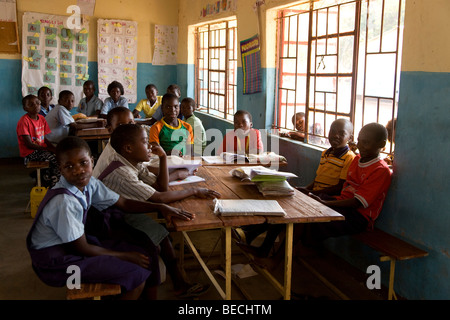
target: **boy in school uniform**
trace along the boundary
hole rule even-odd
[[[50,103],[53,97],[53,95],[51,89],[45,86],[42,86],[38,91],[38,97],[41,103],[41,106],[39,114],[45,117],[48,113],[50,111],[56,106]]]
[[[238,110],[234,115],[234,131],[228,131],[225,136],[219,149],[219,152],[226,152],[249,155],[250,154],[258,154],[264,152],[264,148],[261,137],[261,134],[259,130],[253,128],[252,117],[248,111],[242,110]]]
[[[167,92],[163,97],[161,107],[164,117],[150,128],[149,137],[149,142],[155,145],[160,145],[164,150],[166,154],[181,156],[193,154],[193,146],[194,140],[193,131],[191,125],[180,119],[178,117],[180,110],[178,97]]]
[[[48,285],[60,287],[65,286],[68,278],[67,267],[74,264],[80,268],[81,283],[113,283],[122,285],[122,299],[138,299],[143,292],[148,299],[157,299],[157,287],[160,282],[158,259],[156,247],[150,243],[142,243],[137,234],[121,226],[119,217],[112,225],[112,218],[108,220],[111,233],[109,237],[100,238],[85,232],[89,218],[88,212],[91,206],[103,212],[115,208],[129,212],[140,213],[156,210],[169,220],[175,217],[187,220],[194,219],[194,215],[166,205],[127,199],[110,190],[99,181],[91,176],[93,161],[89,147],[85,141],[77,137],[67,137],[57,145],[56,154],[61,173],[61,179],[54,187],[48,191],[39,208],[32,226],[27,237],[27,245],[32,261],[33,269],[41,280]],[[114,236],[119,230],[120,238]]]
[[[347,178],[339,195],[333,196],[322,194],[318,195],[310,194],[313,198],[337,211],[345,216],[345,220],[322,223],[300,224],[295,226],[294,233],[294,244],[298,243],[308,247],[313,247],[318,245],[327,238],[359,233],[372,228],[382,209],[391,181],[392,174],[387,164],[382,160],[380,153],[386,144],[387,136],[387,130],[383,125],[376,123],[371,123],[364,126],[359,133],[357,145],[360,152],[353,160],[348,171]],[[255,258],[256,263],[270,268],[276,266],[281,260],[284,254],[281,247],[272,259],[262,258]]]
[[[133,111],[134,118],[141,118],[140,113],[143,111],[146,118],[152,118],[156,111],[161,105],[162,96],[158,96],[158,91],[156,85],[152,84],[148,84],[145,89],[146,99],[143,99],[138,103]],[[153,121],[148,123],[150,125],[161,119],[153,119]]]
[[[113,131],[110,143],[116,152],[111,163],[103,172],[99,178],[106,186],[123,196],[130,199],[160,203],[169,203],[184,199],[191,196],[202,198],[218,198],[220,194],[212,190],[194,187],[180,191],[168,191],[168,178],[167,155],[160,146],[149,145],[146,131],[140,126],[136,124],[126,124],[118,127]],[[156,245],[161,247],[161,256],[173,281],[175,291],[177,296],[187,297],[196,296],[205,292],[207,287],[197,284],[191,285],[184,280],[178,267],[176,257],[166,229],[161,224],[156,223],[150,216],[126,214],[125,221],[131,226],[145,233],[152,241]],[[150,152],[159,157],[159,173],[157,177],[142,163],[150,160]]]
[[[49,169],[43,169],[42,184],[45,187],[52,187],[59,180],[60,174],[54,152],[55,152],[54,146],[45,137],[50,133],[50,129],[44,117],[39,113],[41,109],[41,101],[35,95],[28,95],[22,99],[23,109],[27,112],[19,120],[16,129],[20,154],[24,161],[25,166],[30,161],[49,161]]]
[[[103,126],[105,120],[99,119],[97,123],[76,123],[73,118],[70,111],[74,108],[74,96],[72,92],[68,90],[62,90],[59,95],[58,104],[47,114],[46,119],[51,130],[51,133],[46,136],[46,137],[52,144],[56,146],[62,139],[70,135],[74,135],[78,129],[97,127],[98,125]]]
[[[103,106],[103,101],[95,95],[95,86],[93,80],[89,80],[83,83],[83,92],[85,97],[81,99],[77,111],[80,113],[82,113],[89,117],[92,116],[98,116]]]
[[[201,120],[195,116],[194,112],[196,108],[196,102],[191,98],[184,98],[180,105],[181,113],[188,124],[190,124],[193,129],[194,139],[194,155],[202,155],[207,143],[206,137],[206,133]]]
[[[118,127],[125,124],[134,124],[135,122],[132,112],[128,108],[122,107],[118,107],[113,109],[108,113],[106,121],[107,121],[106,127],[110,134]],[[98,178],[100,175],[112,161],[116,153],[109,140],[106,146],[100,155],[94,167],[93,174],[94,177]],[[186,169],[177,169],[170,172],[169,177],[169,181],[182,180],[186,178],[189,174],[189,171]],[[153,174],[158,175],[159,173],[159,168],[151,167],[149,166],[148,168]]]
[[[115,108],[120,106],[124,107],[129,108],[127,98],[123,96],[124,94],[124,89],[121,83],[117,81],[113,81],[108,85],[107,90],[109,97],[106,98],[100,112],[99,117],[106,118],[108,112]]]

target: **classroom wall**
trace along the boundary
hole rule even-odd
[[[127,1],[119,0],[96,0],[94,16],[88,17],[89,21],[88,55],[89,77],[97,84],[97,22],[98,18],[109,19],[134,20],[138,22],[138,33],[137,72],[138,84],[137,88],[138,100],[145,98],[145,86],[150,83],[157,84],[160,93],[164,93],[169,85],[177,82],[177,66],[152,66],[152,61],[154,46],[154,31],[155,25],[177,25],[179,0],[131,0]],[[21,103],[22,96],[21,91],[21,77],[22,63],[20,54],[0,54],[0,90],[3,102],[0,106],[0,126],[2,134],[0,136],[0,158],[19,157],[16,133],[16,123],[24,113]],[[36,12],[60,15],[67,15],[66,10],[68,6],[77,3],[71,0],[46,1],[42,0],[17,0],[18,21],[20,41],[22,33],[22,17],[24,12]],[[136,104],[130,104],[132,110]]]
[[[396,144],[393,181],[377,226],[429,252],[428,257],[398,262],[396,266],[395,289],[399,295],[408,299],[450,299],[450,254],[449,250],[450,236],[448,232],[450,225],[449,204],[447,193],[450,189],[450,172],[446,166],[450,157],[449,131],[450,115],[449,109],[450,101],[450,45],[442,36],[450,31],[446,13],[450,11],[450,3],[445,0],[406,0],[406,7]],[[242,95],[242,68],[239,60],[238,99],[238,109],[246,109],[252,113],[256,129],[270,128],[273,113],[275,82],[275,49],[274,8],[294,2],[266,0],[259,15],[253,11],[254,0],[238,0],[236,11],[200,17],[200,9],[214,1],[196,0],[180,3],[180,40],[188,50],[179,54],[178,67],[186,70],[193,69],[192,53],[194,48],[189,46],[194,36],[188,26],[235,16],[238,21],[238,41],[244,40],[256,34],[260,25],[263,82],[263,92],[251,95]],[[296,173],[300,177],[292,184],[305,185],[314,178],[322,149],[280,137],[279,152],[287,158],[289,164],[286,170]],[[370,249],[348,237],[326,240],[326,246],[366,273],[368,265],[379,265],[382,271],[382,283],[388,285],[389,263],[379,261],[379,257]],[[232,123],[204,114],[199,114],[206,128],[213,127],[224,131],[232,127]],[[193,79],[193,74],[186,78],[189,72],[178,74],[178,83],[192,89],[188,94],[194,94],[192,85],[187,83]]]

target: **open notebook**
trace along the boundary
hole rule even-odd
[[[219,214],[223,216],[249,216],[256,215],[279,216],[285,216],[286,213],[276,200],[264,200],[242,199],[214,199],[215,206],[214,211],[215,214]]]

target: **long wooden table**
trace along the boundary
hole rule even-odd
[[[192,221],[174,220],[173,226],[176,231],[180,231],[213,284],[223,299],[231,300],[231,228],[248,225],[261,224],[266,222],[274,224],[286,224],[285,267],[284,281],[283,286],[266,271],[262,270],[265,275],[286,300],[290,300],[291,287],[292,253],[293,227],[294,223],[328,222],[334,220],[345,220],[341,214],[296,190],[293,196],[281,197],[264,197],[253,183],[240,181],[240,179],[230,176],[229,171],[234,168],[230,166],[201,166],[198,171],[197,175],[204,178],[204,182],[196,183],[195,186],[213,189],[221,194],[221,199],[276,199],[287,214],[285,217],[263,216],[243,216],[223,217],[213,213],[214,207],[212,199],[201,199],[192,197],[173,203],[174,206],[196,214],[196,218]],[[225,292],[217,282],[198,253],[188,234],[189,231],[204,230],[210,229],[223,229],[225,234]],[[192,187],[192,184],[170,186],[170,190],[179,190]]]

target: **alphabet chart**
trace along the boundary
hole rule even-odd
[[[137,100],[137,22],[131,21],[98,19],[98,71],[99,93],[99,98],[103,100],[109,96],[107,89],[108,85],[114,80],[120,82],[124,88],[124,95],[127,99],[129,103],[135,103]]]
[[[38,89],[43,86],[47,86],[52,90],[53,96],[52,103],[57,103],[59,92],[63,90],[70,90],[75,95],[75,101],[76,105],[83,96],[83,83],[89,79],[88,70],[88,50],[89,22],[86,18],[81,25],[80,29],[67,29],[66,22],[69,16],[60,16],[28,12],[25,12],[23,16],[22,59],[22,95],[25,96],[31,94],[37,95]]]

